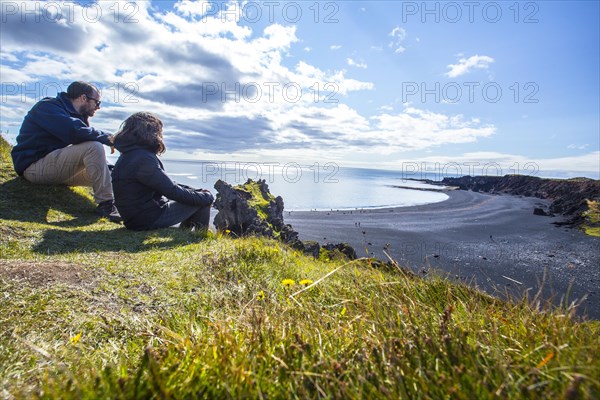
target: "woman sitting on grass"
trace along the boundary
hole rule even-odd
[[[166,151],[162,133],[163,124],[159,118],[149,112],[139,112],[132,115],[124,121],[114,140],[114,146],[121,154],[112,171],[112,182],[115,199],[115,204],[121,215],[126,228],[134,230],[146,230],[164,228],[181,223],[180,227],[200,230],[208,229],[210,214],[210,208],[214,199],[209,191],[202,189],[196,189],[173,182],[167,175],[158,156]]]

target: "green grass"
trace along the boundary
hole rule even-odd
[[[593,236],[600,237],[600,202],[596,201],[592,201],[588,200],[588,209],[583,216],[586,218],[587,223],[582,226],[586,234]]]
[[[436,276],[423,280],[397,266],[392,269],[375,268],[369,260],[315,260],[272,240],[253,238],[236,239],[216,234],[204,236],[172,228],[149,232],[132,232],[95,216],[89,190],[34,186],[15,176],[3,143],[0,177],[0,398],[111,398],[115,399],[154,398],[337,398],[483,399],[500,398],[598,398],[600,394],[600,324],[596,321],[576,321],[572,309],[553,309],[548,305],[537,312],[534,299],[509,304],[464,286],[448,282]],[[311,287],[283,286],[283,279],[314,281]]]
[[[253,181],[247,183],[235,186],[236,189],[247,193],[251,196],[248,200],[248,205],[256,210],[258,215],[261,219],[266,221],[268,213],[268,208],[272,202],[275,202],[275,198],[271,193],[263,194],[260,189],[258,182]]]

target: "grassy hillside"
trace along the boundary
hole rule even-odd
[[[587,200],[588,208],[584,215],[586,223],[583,226],[584,231],[589,235],[593,236],[600,237],[600,201],[591,201]]]
[[[600,398],[600,325],[597,321],[575,322],[571,310],[534,311],[535,298],[511,305],[471,289],[433,277],[426,280],[412,276],[399,267],[388,270],[375,269],[369,261],[314,260],[274,241],[255,238],[235,239],[209,233],[208,237],[173,229],[134,233],[93,214],[94,205],[87,189],[33,186],[13,174],[6,143],[0,143],[0,370],[0,398],[276,398],[417,398],[485,399],[490,398]]]

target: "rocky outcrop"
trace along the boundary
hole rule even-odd
[[[533,211],[534,216],[535,215],[544,216],[553,216],[553,214],[550,214],[544,210],[545,209],[539,207],[535,207]]]
[[[542,210],[546,215],[561,214],[568,218],[567,224],[580,225],[585,221],[584,213],[588,210],[588,200],[596,201],[600,200],[600,181],[587,178],[559,179],[546,179],[537,177],[520,175],[506,175],[502,177],[492,176],[465,176],[458,178],[444,178],[440,183],[449,186],[455,186],[461,189],[481,192],[498,193],[534,197],[551,200],[548,211]],[[540,211],[536,211],[538,215],[543,215]]]
[[[219,230],[241,236],[247,234],[253,234],[281,239],[287,243],[293,243],[297,238],[297,234],[290,225],[286,225],[283,220],[284,203],[280,196],[274,197],[269,191],[268,186],[263,179],[256,182],[249,180],[243,185],[233,186],[219,179],[215,184],[217,194],[214,205],[219,211],[214,220],[215,227]]]
[[[330,252],[338,253],[351,260],[356,259],[357,255],[355,249],[346,243],[340,243],[336,244],[328,243],[322,246],[323,250]]]
[[[214,220],[214,224],[217,230],[238,236],[255,235],[277,239],[307,254],[319,257],[322,248],[319,243],[312,241],[301,242],[297,233],[290,224],[285,224],[283,219],[284,203],[280,196],[275,197],[270,192],[265,180],[254,181],[249,179],[244,185],[233,186],[221,180],[217,181],[214,186],[217,192],[214,205],[218,212]],[[338,244],[328,244],[324,246],[325,250],[335,249],[349,259],[356,259],[356,253],[352,247],[345,243]]]

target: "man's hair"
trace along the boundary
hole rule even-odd
[[[137,112],[126,119],[121,125],[120,129],[115,138],[126,138],[130,141],[134,141],[139,144],[151,150],[156,154],[162,154],[167,150],[163,140],[162,130],[163,126],[162,121],[154,114],[147,112]]]
[[[92,84],[88,82],[80,81],[75,81],[70,84],[67,89],[67,93],[70,99],[74,100],[84,94],[89,97],[93,97],[95,93],[99,93],[99,90]]]

